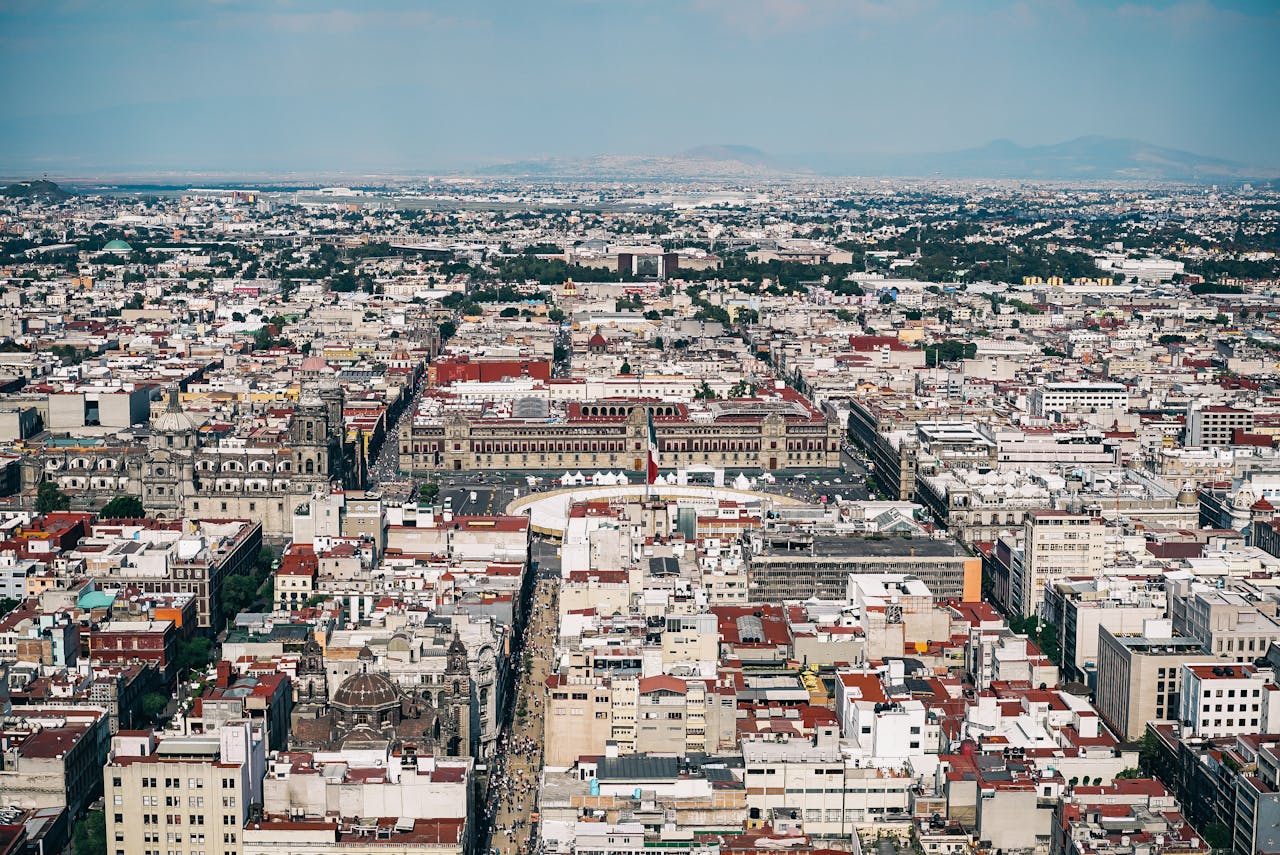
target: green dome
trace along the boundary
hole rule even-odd
[[[132,247],[125,241],[119,239],[115,239],[104,245],[104,250],[120,250],[131,251]]]

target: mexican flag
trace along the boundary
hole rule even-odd
[[[648,485],[654,484],[659,474],[658,447],[653,418],[653,411],[650,407],[647,413],[648,439],[648,451],[646,476]]]

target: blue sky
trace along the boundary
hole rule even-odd
[[[858,155],[955,150],[1005,137],[1024,144],[1052,143],[1087,134],[1122,136],[1275,168],[1280,158],[1280,2],[1235,0],[1022,0],[519,0],[515,2],[327,2],[323,0],[116,0],[0,0],[0,172],[45,169],[62,175],[107,170],[253,170],[432,171],[536,157],[607,153],[662,154],[710,143],[744,143],[792,160],[856,161]]]

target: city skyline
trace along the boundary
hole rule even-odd
[[[1089,135],[1129,138],[1267,169],[1280,166],[1271,141],[1280,129],[1275,73],[1280,13],[1268,2],[1200,2],[900,3],[765,0],[670,3],[425,4],[245,3],[230,2],[126,5],[10,3],[0,10],[0,68],[8,111],[0,124],[0,171],[75,174],[113,171],[458,171],[529,159],[607,154],[671,155],[703,144],[753,145],[786,163],[830,174],[855,173],[887,157],[963,150],[1004,138],[1035,147]]]

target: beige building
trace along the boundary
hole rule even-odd
[[[603,678],[581,677],[564,677],[553,675],[547,680],[547,703],[544,721],[544,766],[566,768],[572,766],[581,755],[604,755],[606,744],[613,737],[612,718],[613,699],[609,680]]]
[[[216,736],[170,737],[160,740],[151,732],[128,732],[113,737],[113,755],[103,771],[107,845],[109,855],[155,855],[181,852],[185,855],[241,855],[242,836],[250,805],[262,803],[262,783],[266,768],[266,742],[263,730],[247,721],[225,723]]]
[[[1095,577],[1101,574],[1103,567],[1105,540],[1105,528],[1100,521],[1088,515],[1055,510],[1037,510],[1028,513],[1024,523],[1024,542],[1022,560],[1014,562],[1010,578],[1010,600],[1014,610],[1023,615],[1039,614],[1044,600],[1045,588],[1068,576]]]
[[[602,755],[613,746],[620,755],[639,753],[671,756],[727,750],[735,744],[736,698],[731,687],[722,687],[718,680],[690,679],[665,674],[644,678],[612,678],[556,675],[548,682],[546,719],[544,725],[546,766],[567,769],[583,755]]]
[[[1147,620],[1142,635],[1113,634],[1106,626],[1099,626],[1096,701],[1096,708],[1121,739],[1134,740],[1141,738],[1149,721],[1177,720],[1184,664],[1215,663],[1222,661],[1204,652],[1201,643],[1194,639],[1174,636],[1170,622],[1163,620]]]
[[[839,423],[830,422],[799,395],[788,391],[782,398],[698,402],[697,407],[681,404],[647,405],[626,399],[595,404],[570,403],[564,418],[469,417],[457,412],[447,416],[406,419],[407,426],[399,430],[401,468],[419,476],[438,471],[607,470],[643,471],[648,451],[648,418],[651,409],[662,468],[680,468],[698,465],[740,469],[776,470],[838,468],[842,434]]]

